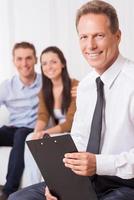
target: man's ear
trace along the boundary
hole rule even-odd
[[[36,65],[38,61],[38,57],[35,57],[35,63]]]
[[[12,61],[14,65],[15,63],[15,58],[13,56]]]
[[[120,43],[121,37],[121,31],[119,29],[116,33],[116,36],[118,44]]]

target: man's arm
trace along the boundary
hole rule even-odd
[[[95,174],[102,175],[106,175],[117,176],[124,179],[129,179],[134,178],[134,149],[132,149],[128,152],[124,152],[120,154],[116,155],[111,155],[99,154],[97,155],[86,152],[72,153],[65,154],[65,158],[63,159],[63,163],[64,161],[66,167],[70,168],[73,172],[79,175],[87,176],[91,176]]]
[[[117,176],[124,179],[129,179],[134,178],[134,148],[128,151],[128,152],[126,151],[116,155],[110,155],[100,154],[96,155],[96,173],[99,175],[106,175]]]
[[[4,105],[4,101],[5,103],[7,96],[8,98],[9,92],[7,85],[8,85],[7,80],[6,79],[5,81],[3,81],[0,85],[0,107],[3,103]]]

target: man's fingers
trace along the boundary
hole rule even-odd
[[[45,192],[46,200],[58,200],[56,197],[52,196],[47,186],[45,189]]]

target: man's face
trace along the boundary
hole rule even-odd
[[[36,64],[37,60],[37,59],[34,54],[33,50],[29,48],[19,48],[14,51],[13,61],[16,67],[21,78],[29,78],[34,75],[35,71],[34,70],[34,65]]]
[[[110,27],[110,23],[108,18],[106,15],[98,14],[86,14],[88,15],[83,15],[80,19],[77,27],[80,43],[81,50],[83,55],[89,64],[90,65],[95,68],[96,71],[100,74],[102,74],[106,69],[110,67],[110,66],[116,59],[118,55],[118,47],[120,40],[120,31],[118,31],[114,34],[111,32]]]

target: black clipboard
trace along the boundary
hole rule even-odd
[[[97,197],[94,190],[93,189],[89,177],[86,177],[77,175],[68,168],[65,167],[63,162],[64,154],[66,153],[73,152],[77,152],[77,149],[70,135],[71,134],[65,134],[67,135],[63,135],[54,137],[48,137],[43,139],[33,140],[27,141],[27,144],[37,164],[46,183],[49,188],[49,189],[54,196],[58,197],[58,200],[97,200]]]

